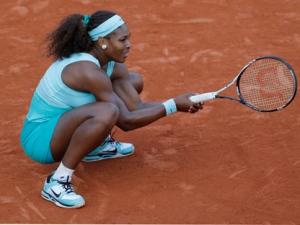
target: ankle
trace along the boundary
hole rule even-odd
[[[52,177],[53,179],[65,182],[70,182],[73,174],[74,172],[75,171],[64,166],[62,162],[61,162],[59,166],[55,172],[53,173]]]

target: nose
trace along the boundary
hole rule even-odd
[[[127,39],[126,44],[126,48],[131,48],[131,44],[132,45],[129,39]]]

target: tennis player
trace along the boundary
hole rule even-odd
[[[77,166],[82,160],[88,162],[121,157],[130,155],[134,150],[134,146],[129,143],[116,142],[110,134],[115,125],[125,131],[133,130],[147,125],[177,111],[194,113],[203,108],[202,104],[192,103],[189,97],[198,93],[186,93],[162,102],[142,102],[139,95],[143,88],[143,80],[139,74],[128,71],[124,63],[131,49],[130,32],[126,24],[120,16],[113,12],[105,11],[97,11],[91,15],[72,14],[64,18],[60,23],[46,38],[48,56],[54,57],[54,62],[46,71],[35,91],[21,133],[21,145],[27,155],[37,162],[44,164],[60,162],[59,167],[46,178],[41,194],[43,198],[54,203],[59,207],[70,208],[78,208],[85,205],[85,199],[76,193],[71,185],[72,174]]]

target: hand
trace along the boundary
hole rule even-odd
[[[176,104],[177,110],[178,111],[184,112],[195,113],[199,110],[202,110],[203,108],[204,103],[203,102],[197,103],[193,103],[190,99],[191,96],[198,94],[199,93],[188,93],[177,96],[175,99],[174,98]]]
[[[199,102],[201,103],[195,103],[191,106],[190,107],[188,112],[191,113],[196,113],[199,109],[202,110],[203,108],[204,102]]]

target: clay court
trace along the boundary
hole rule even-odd
[[[196,114],[178,113],[162,119],[146,127],[128,132],[118,129],[114,137],[119,141],[130,142],[135,145],[136,152],[129,157],[92,163],[81,163],[75,173],[73,180],[75,191],[86,199],[86,206],[80,209],[62,209],[41,198],[40,193],[45,179],[59,164],[41,165],[31,160],[23,152],[19,143],[19,134],[35,88],[43,74],[53,60],[42,56],[41,44],[44,37],[65,16],[72,13],[90,14],[99,9],[113,10],[122,16],[131,30],[132,49],[126,64],[129,70],[142,74],[145,84],[141,98],[145,101],[163,101],[189,91],[204,92],[217,90],[233,79],[244,65],[254,58],[264,55],[275,55],[286,59],[300,76],[299,52],[300,46],[300,1],[296,0],[80,0],[62,1],[58,0],[0,0],[0,36],[1,56],[0,80],[1,84],[0,177],[1,181],[0,212],[0,223],[81,223],[136,224],[300,224],[300,162],[299,135],[300,131],[299,96],[285,109],[274,113],[260,113],[233,101],[217,99],[206,103],[204,110]],[[234,87],[228,94],[235,94]]]

